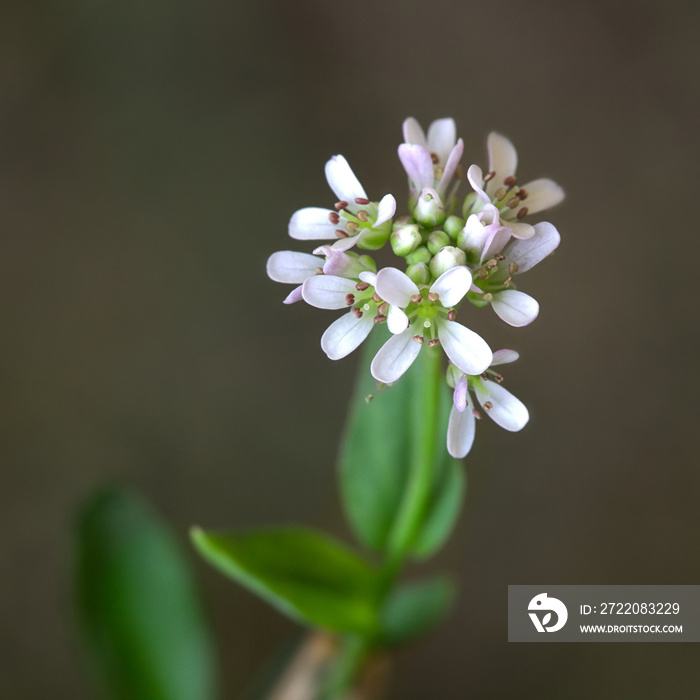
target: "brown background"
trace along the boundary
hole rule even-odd
[[[70,530],[75,507],[95,486],[116,478],[140,487],[183,536],[191,523],[219,527],[292,521],[318,526],[349,539],[335,492],[334,461],[356,359],[332,363],[317,344],[333,313],[280,305],[286,289],[265,279],[264,264],[269,253],[287,247],[286,222],[297,207],[331,204],[322,165],[334,152],[346,155],[372,197],[393,190],[404,203],[404,176],[396,155],[402,118],[456,117],[469,161],[484,163],[486,133],[495,128],[511,137],[519,149],[522,179],[551,175],[567,189],[567,201],[549,216],[564,238],[557,256],[529,274],[521,286],[541,301],[541,317],[527,329],[512,329],[481,313],[473,325],[496,347],[516,347],[523,357],[506,375],[510,388],[528,404],[533,420],[516,436],[483,422],[466,466],[471,486],[457,533],[432,568],[458,571],[463,585],[456,614],[426,641],[397,656],[393,698],[687,698],[696,693],[698,648],[691,644],[507,645],[506,586],[513,583],[700,584],[697,441],[698,87],[698,4],[689,2],[388,2],[67,1],[4,3],[0,20],[0,450],[0,695],[8,698],[64,700],[93,697],[76,643],[69,606]],[[235,698],[263,660],[295,626],[193,558],[220,642],[225,698]]]

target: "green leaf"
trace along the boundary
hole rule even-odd
[[[216,696],[213,646],[189,568],[173,535],[143,498],[127,489],[111,488],[99,492],[85,504],[80,514],[77,531],[77,555],[75,583],[79,616],[86,644],[108,697],[114,700],[210,700]]]
[[[294,528],[228,533],[212,533],[194,528],[191,537],[202,555],[225,574],[255,593],[289,616],[301,622],[332,630],[369,635],[375,633],[377,626],[377,585],[375,570],[354,552],[331,538],[308,529]]]
[[[447,577],[436,577],[421,582],[407,584],[395,590],[387,599],[381,611],[381,618],[384,643],[390,646],[400,644],[421,635],[440,621],[448,610],[453,600],[455,592],[454,582]]]
[[[341,489],[345,511],[358,539],[372,549],[382,551],[386,549],[409,479],[411,458],[416,432],[421,431],[422,411],[416,396],[420,394],[421,377],[425,352],[421,353],[415,363],[395,385],[379,391],[369,369],[372,358],[388,336],[378,328],[373,331],[365,345],[363,357],[358,369],[358,381],[340,454]],[[447,384],[441,386],[440,413],[435,452],[435,474],[434,485],[422,528],[416,537],[413,552],[420,556],[426,556],[435,552],[449,534],[459,513],[464,491],[464,476],[461,463],[450,457],[446,450],[445,441],[451,401]],[[365,399],[372,394],[371,402]]]

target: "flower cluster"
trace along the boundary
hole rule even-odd
[[[321,346],[330,359],[341,359],[357,348],[377,324],[386,323],[392,336],[378,351],[371,365],[372,376],[382,384],[393,384],[407,371],[425,345],[442,348],[449,362],[446,379],[455,392],[447,436],[448,451],[455,457],[464,457],[472,447],[476,420],[482,412],[469,406],[470,391],[486,414],[506,430],[518,431],[529,421],[526,407],[501,385],[502,377],[492,367],[517,360],[518,354],[510,349],[494,352],[480,335],[456,321],[457,310],[465,301],[478,308],[488,306],[506,323],[517,328],[529,324],[539,315],[537,300],[516,288],[516,279],[553,252],[561,239],[554,225],[544,222],[532,224],[524,219],[559,203],[564,195],[560,187],[549,179],[537,179],[520,186],[516,181],[517,153],[510,141],[497,133],[490,134],[487,142],[489,162],[487,174],[476,164],[465,171],[471,191],[460,204],[456,193],[464,177],[461,163],[464,147],[451,118],[432,122],[426,135],[416,120],[410,117],[403,124],[404,141],[397,152],[408,177],[410,214],[396,218],[396,199],[388,193],[376,202],[368,196],[344,157],[337,154],[326,163],[326,179],[337,200],[332,209],[309,207],[297,211],[289,222],[289,235],[296,240],[328,241],[309,253],[282,251],[272,254],[267,263],[267,273],[274,281],[296,285],[284,303],[302,300],[321,309],[347,309],[322,335]],[[403,265],[379,268],[371,256],[358,251],[375,251],[388,244]]]

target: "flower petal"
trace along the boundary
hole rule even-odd
[[[468,380],[467,375],[461,374],[459,379],[455,387],[453,395],[453,402],[454,406],[458,411],[463,412],[468,405]]]
[[[532,238],[535,234],[535,227],[526,223],[514,221],[507,221],[507,225],[511,230],[513,237],[520,239],[527,239]]]
[[[346,294],[356,294],[355,282],[345,278],[327,275],[317,275],[307,279],[304,283],[302,289],[303,299],[312,306],[324,309],[339,309],[347,307]]]
[[[407,316],[403,310],[397,306],[393,305],[390,305],[387,317],[387,325],[390,332],[395,335],[402,333],[408,328],[409,321]]]
[[[426,147],[426,141],[425,134],[422,128],[415,118],[409,117],[403,123],[403,131],[404,141],[407,143],[420,145]]]
[[[509,349],[501,349],[494,352],[492,361],[491,366],[494,366],[504,364],[511,363],[519,359],[519,352]]]
[[[495,294],[491,303],[496,314],[503,320],[510,325],[516,327],[526,326],[535,320],[539,312],[539,304],[534,298],[522,292],[515,290],[506,290]]]
[[[294,213],[290,220],[288,230],[290,237],[300,240],[308,240],[331,239],[336,238],[335,231],[338,227],[330,222],[329,217],[331,210],[314,207],[308,207],[299,210]]]
[[[552,207],[560,203],[564,198],[564,191],[559,185],[550,179],[543,178],[532,181],[522,187],[528,192],[527,198],[522,202],[527,208],[529,214],[534,214]]]
[[[378,204],[377,218],[374,224],[373,228],[379,226],[389,220],[394,216],[396,209],[396,200],[392,195],[388,194],[382,198]]]
[[[376,380],[387,384],[397,381],[410,367],[420,352],[421,344],[413,340],[414,328],[409,328],[401,334],[392,336],[378,351],[371,364],[371,374]]]
[[[502,386],[495,382],[485,380],[481,383],[475,383],[474,390],[478,400],[489,417],[504,429],[515,432],[521,430],[527,423],[529,419],[529,414],[525,405]],[[492,406],[487,410],[485,405],[488,401]]]
[[[451,118],[444,118],[433,121],[428,128],[427,139],[427,148],[429,152],[437,154],[439,159],[439,163],[444,166],[448,159],[451,151],[455,147],[456,137],[456,128],[455,121]]]
[[[324,333],[321,339],[321,347],[330,359],[335,360],[341,359],[349,354],[359,346],[368,336],[374,325],[374,318],[369,314],[365,314],[359,319],[352,312],[341,317],[332,323]]]
[[[467,267],[460,265],[449,269],[440,276],[433,284],[430,288],[430,292],[435,293],[439,295],[439,300],[443,307],[448,308],[452,307],[459,303],[469,290],[471,286],[472,280],[471,273]]]
[[[450,183],[462,157],[464,147],[463,140],[460,138],[449,154],[446,164],[444,165],[443,172],[438,188],[439,195],[443,196],[446,188]]]
[[[319,268],[323,266],[323,261],[319,258],[310,254],[292,251],[279,251],[271,255],[268,259],[266,268],[268,276],[274,281],[284,283],[293,283],[298,284],[304,282],[307,278],[316,274]]]
[[[284,304],[292,304],[302,300],[302,285],[300,285],[291,292],[288,295],[283,301]]]
[[[479,375],[488,368],[492,360],[492,353],[487,343],[476,333],[456,322],[440,319],[436,321],[438,328],[438,336],[441,344],[449,359],[461,370],[466,374]]]
[[[415,283],[403,272],[393,267],[381,268],[377,274],[375,288],[379,296],[391,304],[404,308],[409,305],[411,296],[419,293],[419,290]]]
[[[483,174],[481,168],[474,164],[469,167],[467,174],[467,178],[470,184],[479,197],[486,203],[490,203],[490,198],[482,188],[483,186]]]
[[[487,142],[487,146],[489,157],[489,171],[495,172],[495,177],[487,184],[487,191],[491,194],[504,185],[505,178],[515,175],[517,167],[517,151],[509,139],[495,132],[491,132],[488,137]]]
[[[337,197],[352,204],[356,198],[367,198],[365,191],[346,160],[342,155],[335,155],[325,164],[325,172],[328,183],[330,187]]]
[[[557,230],[550,222],[540,222],[534,226],[535,234],[532,238],[523,240],[514,239],[505,253],[509,262],[515,262],[518,266],[517,274],[529,270],[553,252],[558,246],[560,242],[560,235]]]
[[[413,185],[414,190],[420,191],[427,187],[432,187],[434,183],[434,173],[433,164],[428,151],[422,146],[410,144],[401,144],[398,148],[398,154],[402,164]]]
[[[453,406],[450,414],[447,432],[447,449],[450,455],[455,458],[460,459],[466,456],[469,452],[473,444],[475,433],[475,418],[471,409],[460,412]]]

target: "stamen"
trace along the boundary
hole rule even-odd
[[[360,308],[357,307],[353,308],[352,313],[359,319],[363,317],[363,312]]]
[[[495,171],[490,171],[483,177],[484,183],[487,183],[492,180],[495,176],[496,175]]]
[[[335,212],[330,212],[328,216],[329,221],[334,225],[338,225],[340,220],[340,219],[339,215]]]
[[[359,227],[359,225],[355,222],[349,222],[346,224],[346,228],[350,233],[355,233]]]
[[[513,209],[517,207],[520,203],[520,199],[516,196],[513,196],[508,200],[507,205],[509,208]]]
[[[500,188],[496,191],[495,196],[495,197],[498,201],[502,201],[505,198],[507,194],[507,190],[504,188]]]
[[[517,263],[513,262],[511,263],[510,263],[508,267],[508,271],[511,275],[518,271],[519,267]]]
[[[348,205],[348,201],[341,200],[334,205],[337,210],[341,210],[345,209]]]
[[[429,341],[428,346],[430,348],[438,346],[440,343],[439,339],[436,338]]]
[[[359,210],[356,215],[359,220],[363,222],[367,221],[369,216],[368,212],[364,210]]]
[[[517,191],[517,196],[519,197],[521,201],[526,199],[529,195],[529,193],[524,189],[519,189],[518,193]]]
[[[380,315],[382,315],[386,316],[389,308],[389,304],[386,302],[384,302],[378,307],[378,311]]]
[[[448,321],[455,321],[456,315],[456,311],[457,310],[453,309],[449,311],[447,317]]]
[[[459,179],[463,176],[463,170],[461,165],[458,165],[455,171],[455,177]]]
[[[491,410],[493,407],[493,406],[492,402],[488,401],[486,401],[483,405],[483,407],[487,412]]]
[[[316,276],[317,275],[321,275],[324,274],[323,269],[322,267],[317,267],[315,271]]]
[[[515,185],[517,181],[515,177],[513,176],[509,176],[504,179],[504,184],[510,188],[511,188]]]
[[[348,306],[353,305],[355,302],[355,297],[352,293],[348,293],[345,297],[345,301]]]
[[[495,254],[494,257],[496,260],[501,261],[505,260],[505,256],[501,254]]]
[[[526,207],[522,207],[518,212],[516,216],[517,216],[518,219],[522,219],[526,216],[528,212],[528,208]]]
[[[502,374],[495,374],[493,378],[498,384],[502,383],[504,378]]]
[[[385,315],[379,315],[375,316],[374,321],[373,319],[374,324],[379,324],[385,322],[386,322],[387,318]]]
[[[492,258],[485,263],[484,268],[489,269],[496,268],[497,264],[498,261],[494,258]]]
[[[439,156],[435,153],[431,153],[430,155],[432,163],[436,166],[439,162]]]
[[[420,344],[423,344],[424,342],[424,337],[420,335],[414,335],[412,339]]]
[[[471,410],[474,416],[477,420],[481,420],[483,418],[479,410],[475,408]]]
[[[347,232],[340,229],[336,229],[335,233],[338,238],[347,238],[350,236]]]
[[[375,291],[372,296],[372,300],[376,302],[377,303],[382,303],[383,299],[379,296],[377,292]]]
[[[511,285],[512,281],[512,277],[509,276],[509,277],[505,279],[503,285],[507,288]]]
[[[439,293],[429,292],[427,296],[428,296],[428,300],[432,302],[437,302],[439,299]]]
[[[365,282],[358,282],[355,286],[358,291],[364,291],[370,287],[370,284]]]
[[[359,198],[359,197],[354,200],[356,204],[361,205],[368,205],[371,201],[365,198]]]
[[[477,276],[481,279],[487,279],[489,275],[489,271],[483,268],[482,268],[477,271]]]
[[[485,301],[490,302],[493,300],[493,296],[492,294],[487,292],[482,295],[482,299]]]
[[[416,294],[410,297],[410,301],[415,304],[421,303],[422,299],[422,295],[420,294]]]

